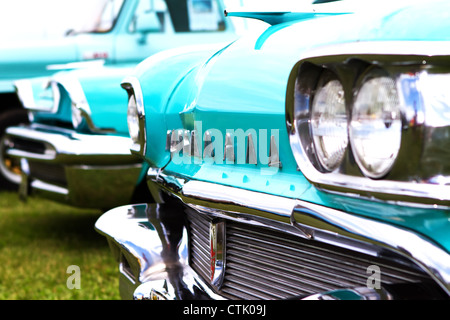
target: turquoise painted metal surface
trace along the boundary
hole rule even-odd
[[[47,81],[56,81],[61,89],[61,101],[57,112],[33,111],[33,122],[50,124],[65,123],[70,127],[72,121],[71,104],[71,87],[80,85],[90,110],[93,123],[99,128],[113,129],[115,134],[128,136],[128,130],[126,120],[126,113],[127,99],[126,94],[120,87],[121,81],[128,75],[132,74],[135,66],[144,59],[154,54],[171,48],[221,42],[226,43],[236,38],[232,24],[222,18],[217,19],[215,29],[203,30],[191,25],[185,30],[177,30],[176,14],[168,8],[163,0],[157,1],[153,3],[158,14],[164,14],[162,30],[154,30],[149,26],[142,30],[135,26],[140,14],[145,18],[147,2],[136,0],[116,1],[109,2],[122,5],[113,28],[109,32],[101,33],[88,33],[76,34],[59,43],[66,50],[69,46],[67,42],[73,41],[80,45],[73,50],[79,55],[72,56],[61,53],[69,59],[63,61],[50,56],[41,61],[37,60],[34,64],[40,68],[31,68],[27,74],[19,74],[32,83],[34,100],[37,107],[43,109],[51,109],[54,97],[51,87],[44,86]],[[17,63],[17,67],[5,58],[5,63],[12,72],[17,69],[22,69],[20,55],[14,58]],[[213,13],[221,11],[223,6],[222,1],[211,1]],[[40,69],[40,73],[53,74],[47,78],[43,76],[32,78],[30,72]],[[196,11],[188,10],[192,25],[204,17],[195,17]],[[5,57],[13,58],[14,52],[5,50]],[[45,52],[47,43],[40,44]],[[52,66],[49,71],[49,60],[53,60]],[[58,50],[54,49],[52,53],[57,54]],[[98,61],[89,61],[88,57]],[[8,73],[1,73],[6,78]],[[37,57],[43,56],[39,53]]]
[[[46,40],[22,43],[13,42],[0,44],[0,93],[14,92],[14,81],[18,79],[45,76],[55,73],[55,68],[66,68],[65,64],[79,61],[104,60],[106,64],[128,63],[132,62],[137,63],[154,53],[173,47],[175,41],[178,46],[189,45],[195,42],[195,34],[191,35],[187,32],[175,32],[174,28],[168,24],[163,26],[158,30],[147,21],[147,25],[140,30],[135,24],[140,16],[144,19],[151,19],[145,16],[146,5],[144,1],[136,0],[115,0],[106,2],[105,11],[115,9],[117,15],[111,28],[106,31],[74,32],[62,39]],[[231,37],[234,31],[232,25],[225,21],[223,33],[229,33]],[[159,10],[157,14],[163,14],[164,1],[156,1],[154,10]],[[214,41],[215,37],[214,32],[210,32],[209,41]],[[218,2],[219,10],[223,7],[222,2]],[[99,12],[99,19],[106,14]],[[165,21],[170,21],[168,16],[164,16]],[[172,38],[166,36],[172,34]]]
[[[82,89],[87,102],[92,113],[91,116],[94,123],[98,128],[104,128],[113,129],[115,134],[123,136],[129,136],[126,118],[127,97],[119,85],[125,76],[133,72],[136,64],[116,64],[118,65],[102,66],[69,71],[62,71],[55,74],[52,78],[56,81],[61,78],[66,78],[79,84]],[[69,91],[72,87],[63,87],[64,81],[59,82],[61,98],[56,112],[37,111],[33,112],[33,122],[38,123],[55,124],[57,120],[70,126],[72,122],[72,102]],[[51,109],[54,97],[51,88],[45,88],[41,85],[50,79],[32,79],[34,90],[35,103],[38,107]]]
[[[67,42],[74,41],[78,44],[74,50],[78,56],[67,55],[70,60],[58,59],[50,54],[44,59],[32,61],[34,67],[19,76],[27,77],[15,82],[18,94],[24,107],[30,111],[31,126],[40,125],[38,130],[47,134],[74,135],[78,134],[129,137],[127,121],[127,93],[121,87],[121,83],[125,77],[133,73],[137,64],[149,56],[156,55],[160,52],[179,47],[188,47],[205,44],[220,43],[228,43],[236,38],[234,27],[221,14],[223,6],[222,0],[201,1],[200,5],[211,5],[211,10],[205,12],[198,8],[199,0],[179,1],[107,0],[109,4],[121,5],[117,18],[111,30],[106,32],[75,33],[60,43],[68,51]],[[4,51],[5,63],[12,72],[20,66],[21,54],[14,58],[13,48]],[[140,184],[149,168],[144,164],[136,184]],[[5,73],[2,73],[6,80],[14,80]],[[48,47],[41,43],[42,53]],[[39,51],[36,57],[46,56]],[[30,77],[34,74],[42,74],[38,77]],[[79,150],[71,150],[74,154],[78,154]],[[58,54],[57,48],[51,54]],[[115,146],[110,146],[113,153]],[[206,18],[207,23],[201,23]],[[0,52],[0,66],[2,57]]]
[[[445,250],[450,251],[448,209],[421,208],[375,201],[349,196],[335,195],[322,191],[311,184],[297,169],[286,132],[285,111],[286,85],[293,66],[307,49],[342,43],[354,43],[380,41],[448,41],[450,36],[447,32],[449,21],[446,17],[450,4],[440,1],[421,5],[394,8],[318,18],[299,22],[294,20],[271,26],[261,35],[250,35],[236,41],[212,54],[208,51],[184,56],[174,55],[162,61],[150,59],[139,66],[137,73],[142,85],[147,118],[147,162],[177,176],[232,186],[239,188],[303,200],[388,222],[417,232],[441,245]],[[166,148],[166,131],[179,129],[198,130],[202,138],[206,130],[216,130],[224,138],[228,130],[255,130],[267,153],[269,143],[267,135],[263,137],[259,133],[277,131],[282,168],[268,168],[260,157],[258,164],[227,164],[225,160],[208,163],[203,157],[197,163],[193,157],[181,155],[175,162]],[[223,160],[222,150],[217,150],[216,160]]]

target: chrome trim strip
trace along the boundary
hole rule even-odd
[[[269,155],[270,153],[269,160],[269,164],[267,164],[271,167],[275,167],[280,168],[282,167],[280,160],[278,148],[275,139],[275,138],[272,134],[270,142],[270,148]]]
[[[224,156],[223,160],[226,161],[227,164],[231,164],[235,162],[234,143],[234,141],[230,133],[227,132],[225,138]]]
[[[426,58],[432,59],[440,56],[445,57],[450,55],[450,50],[448,45],[448,41],[360,41],[356,42],[352,42],[327,45],[310,49],[303,54],[300,60],[315,58],[320,58],[324,56],[345,56],[354,55],[376,56],[378,57],[377,62],[386,61],[391,61],[393,55],[399,55],[406,56],[411,58],[415,57],[414,62],[427,63],[427,59],[425,61],[421,58]],[[402,63],[410,63],[411,61],[406,60]]]
[[[396,226],[349,214],[345,212],[298,200],[251,191],[212,183],[172,177],[150,168],[148,175],[149,184],[156,183],[179,198],[182,202],[200,211],[233,219],[241,217],[241,222],[248,223],[258,223],[267,227],[282,229],[286,232],[293,232],[289,227],[294,227],[298,230],[297,234],[309,239],[330,243],[334,245],[378,256],[380,249],[388,249],[415,262],[434,278],[445,291],[450,296],[450,254],[431,241],[414,233]]]
[[[146,118],[143,98],[143,94],[140,83],[137,77],[132,76],[128,76],[123,79],[121,84],[122,88],[128,93],[128,100],[132,94],[134,95],[139,118],[139,140],[140,138],[139,144],[133,144],[130,148],[131,152],[135,153],[142,156],[146,154],[146,140],[147,136],[146,129]]]
[[[105,62],[105,60],[99,59],[97,60],[83,61],[77,62],[73,62],[62,64],[55,64],[47,65],[46,69],[49,70],[56,71],[67,70],[82,69],[87,68],[100,67],[104,66]]]
[[[9,127],[6,132],[7,136],[10,141],[14,142],[14,137],[33,142],[39,142],[46,146],[44,154],[34,153],[12,147],[6,150],[7,154],[14,157],[20,157],[32,160],[37,160],[58,163],[66,163],[101,164],[99,165],[137,163],[141,161],[129,152],[129,138],[117,136],[108,136],[81,134],[67,130],[60,130],[54,127],[38,125],[29,125],[31,126]]]
[[[215,288],[219,289],[223,282],[225,274],[226,260],[225,262],[226,252],[226,223],[223,221],[212,221],[210,224],[210,245],[211,283]]]
[[[183,198],[187,203],[195,205],[201,203],[201,201],[209,201],[212,208],[218,209],[224,206],[229,207],[234,206],[240,209],[242,213],[252,213],[253,210],[261,212],[273,214],[283,218],[287,218],[291,216],[292,211],[295,206],[296,200],[273,195],[256,192],[205,182],[192,180],[185,183],[181,192]],[[226,213],[226,209],[220,210]],[[230,208],[230,212],[234,211]]]
[[[257,164],[257,158],[256,151],[254,143],[252,134],[250,132],[247,136],[247,142],[246,159],[246,163],[251,164]]]
[[[31,182],[31,189],[35,190],[39,190],[40,192],[44,192],[49,193],[56,196],[57,195],[67,200],[66,196],[67,197],[69,193],[68,189],[47,183],[36,179]]]

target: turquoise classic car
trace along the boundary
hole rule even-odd
[[[233,25],[223,18],[223,4],[221,0],[167,0],[100,0],[103,4],[94,21],[88,21],[90,26],[83,29],[70,31],[65,38],[45,41],[33,41],[25,43],[5,43],[0,45],[0,188],[16,188],[20,182],[20,164],[17,157],[10,157],[6,152],[9,147],[4,139],[4,134],[7,127],[29,122],[27,108],[46,110],[50,112],[55,111],[52,90],[60,88],[57,84],[63,78],[76,78],[76,75],[62,76],[57,72],[95,68],[90,78],[84,73],[82,86],[95,86],[86,90],[99,92],[95,97],[87,97],[89,104],[101,103],[103,93],[107,99],[104,104],[109,103],[110,109],[115,103],[107,91],[114,85],[118,87],[127,70],[152,54],[179,46],[187,46],[199,43],[215,43],[235,39],[235,31]],[[95,72],[99,73],[98,65],[105,65],[104,75],[116,77],[108,82],[103,89],[96,88]],[[57,118],[63,126],[71,122],[69,109],[64,119]],[[107,119],[100,115],[102,111],[93,116],[100,119],[96,126],[102,126],[101,122]],[[37,118],[52,118],[47,115],[35,115],[33,121],[38,122]],[[70,81],[71,89],[78,90],[74,82]],[[97,113],[96,108],[91,105],[91,112]],[[104,76],[99,74],[99,80],[103,80]],[[119,69],[124,73],[119,76]],[[19,87],[15,84],[20,80]],[[115,119],[110,120],[115,123]]]
[[[227,15],[261,19],[270,24],[263,33],[245,36],[215,52],[194,50],[160,60],[151,57],[139,65],[134,75],[125,79],[122,85],[128,93],[129,127],[133,145],[130,150],[148,163],[147,183],[152,195],[146,203],[117,207],[103,214],[96,223],[96,230],[106,237],[119,264],[120,292],[124,299],[412,299],[448,299],[450,292],[450,195],[448,158],[450,135],[448,84],[450,80],[449,3],[445,1],[428,1],[366,9],[347,6],[345,1],[328,4],[317,4],[300,12],[231,12]]]
[[[236,38],[233,26],[224,20],[221,1],[175,1],[195,6],[191,8],[186,7],[184,13],[189,19],[190,25],[179,31],[174,30],[173,25],[181,23],[169,10],[173,1],[166,2],[162,1],[134,1],[138,11],[144,12],[148,15],[153,12],[158,19],[157,23],[164,22],[157,31],[155,25],[148,36],[141,34],[133,40],[136,45],[141,41],[154,44],[151,51],[125,45],[131,53],[136,52],[136,58],[119,63],[109,64],[96,61],[85,63],[77,69],[60,71],[49,77],[42,77],[22,79],[15,82],[17,94],[25,109],[29,114],[30,124],[8,127],[3,142],[3,151],[6,158],[20,164],[20,174],[16,175],[20,183],[19,192],[24,199],[30,194],[40,196],[79,207],[106,209],[136,201],[147,192],[147,185],[143,181],[148,168],[142,160],[129,152],[130,142],[127,124],[127,95],[119,86],[125,76],[132,73],[138,62],[133,61],[154,50],[178,47],[182,50],[190,50],[191,46],[217,47],[217,43],[228,43]],[[171,53],[171,49],[167,49],[153,55],[154,59]],[[183,15],[183,10],[179,6],[176,11],[176,15]],[[145,11],[153,2],[155,11]]]

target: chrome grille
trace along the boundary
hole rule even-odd
[[[226,269],[224,282],[221,288],[217,293],[231,299],[286,299],[314,294],[342,288],[366,287],[369,276],[366,269],[373,264],[381,269],[381,280],[382,286],[395,284],[432,282],[428,275],[411,265],[406,265],[395,260],[378,258],[373,256],[305,239],[283,232],[232,221],[227,221],[226,232]],[[212,220],[209,216],[188,210],[188,215],[190,239],[190,265],[208,284],[210,277],[210,261],[209,224]]]
[[[210,251],[209,228],[209,223],[213,220],[207,216],[203,216],[195,214],[189,214],[189,220],[188,227],[189,225],[190,259],[190,264],[199,274],[203,278],[208,282],[211,277],[210,260]]]

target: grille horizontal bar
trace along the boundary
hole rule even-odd
[[[376,265],[381,269],[381,286],[402,283],[418,283],[432,281],[422,270],[405,264],[360,253],[288,234],[284,232],[227,220],[226,231],[226,249],[225,276],[223,284],[218,293],[230,299],[285,299],[319,293],[342,288],[366,287],[369,276],[367,270],[369,266]],[[190,237],[190,266],[209,283],[210,277],[210,261],[209,226],[212,219],[208,216],[194,212],[188,211],[188,222]]]

